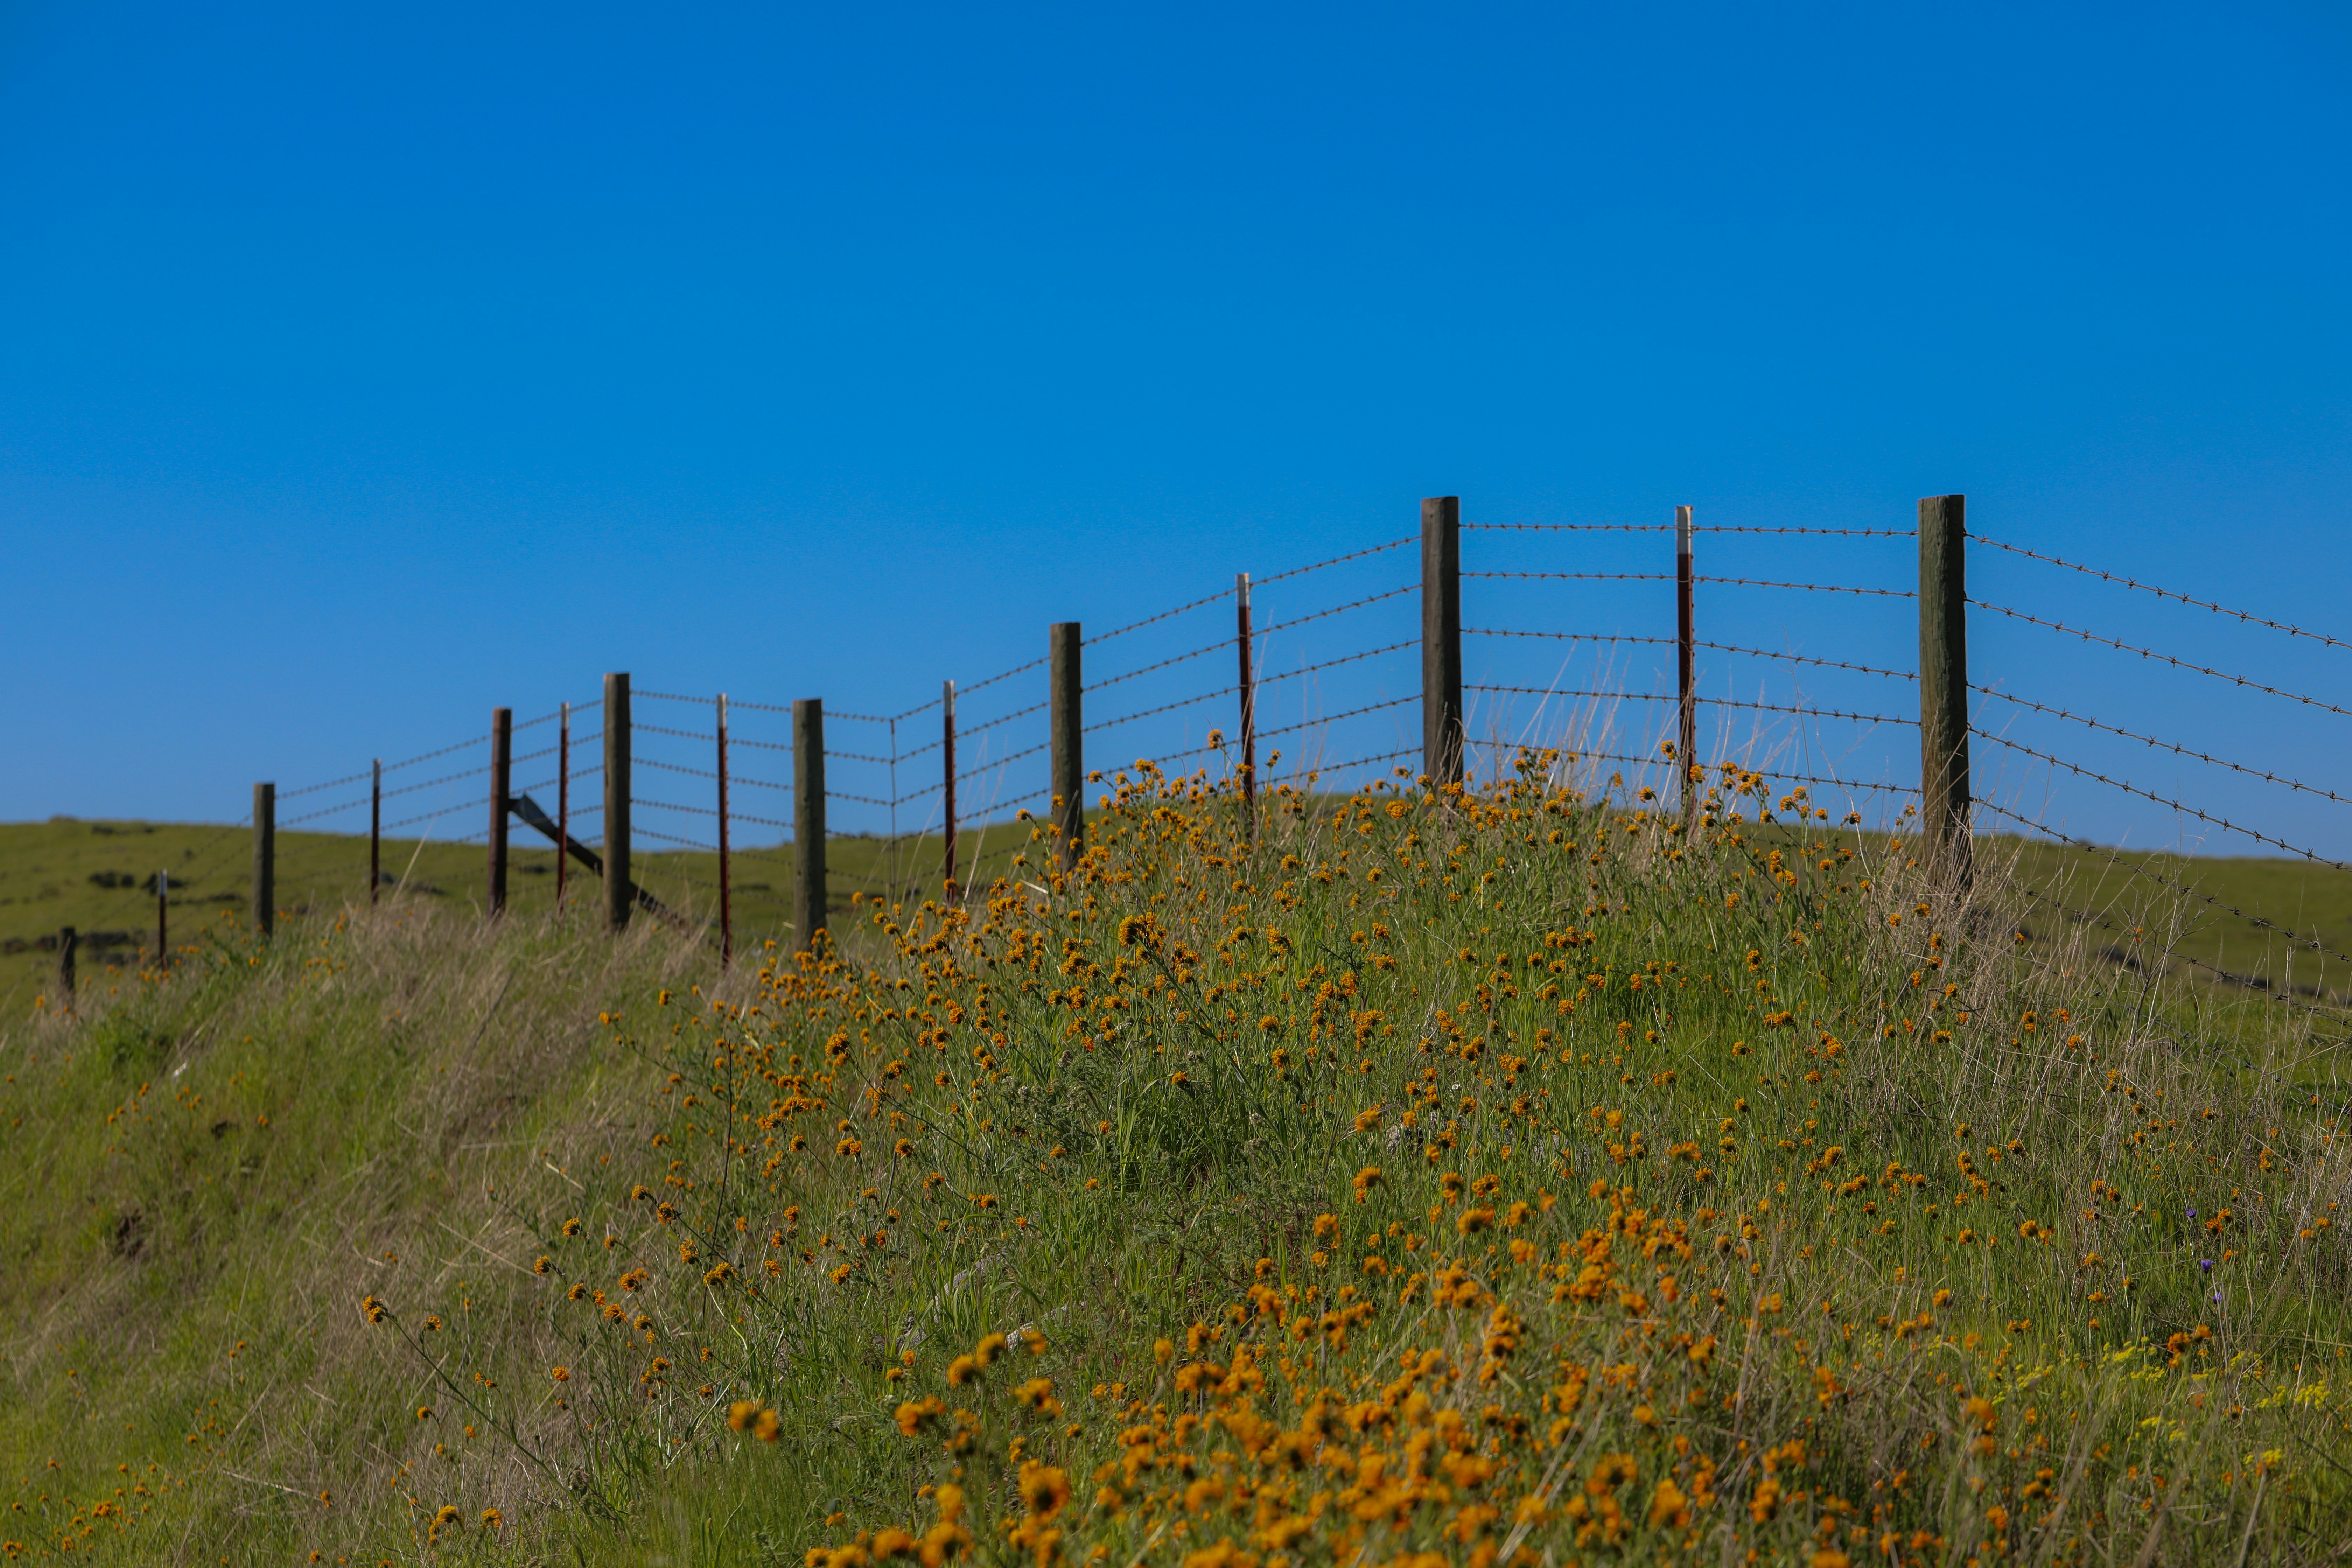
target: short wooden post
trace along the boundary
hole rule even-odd
[[[1236,575],[1239,697],[1239,737],[1241,759],[1241,781],[1246,831],[1254,840],[1255,826],[1255,685],[1254,644],[1249,575],[1244,572]]]
[[[943,719],[942,741],[943,817],[943,869],[946,898],[951,901],[960,897],[957,860],[956,739],[955,690],[952,679],[943,682],[942,702]]]
[[[160,970],[167,964],[169,952],[168,915],[169,870],[159,870],[155,877],[157,905],[157,931],[156,967]]]
[[[630,858],[630,775],[631,748],[630,678],[627,672],[608,673],[604,679],[604,837],[603,867],[606,923],[612,931],[621,931],[628,924],[634,901]]]
[[[795,882],[793,902],[793,951],[814,952],[819,932],[826,929],[826,839],[822,699],[795,700],[793,711]]]
[[[1084,783],[1080,622],[1053,623],[1049,629],[1049,651],[1052,819],[1058,831],[1058,861],[1065,873],[1074,868],[1084,844]]]
[[[508,891],[508,829],[511,780],[512,715],[510,708],[494,708],[493,718],[488,807],[490,815],[487,845],[487,898],[488,912],[494,917],[504,912]]]
[[[266,938],[274,931],[274,819],[275,783],[257,783],[254,786],[252,818],[252,862],[251,912],[254,928]]]
[[[373,760],[372,774],[371,819],[369,858],[370,905],[377,904],[381,884],[382,778],[383,765],[380,758]]]
[[[1675,509],[1677,534],[1677,637],[1679,686],[1678,796],[1685,833],[1696,827],[1701,774],[1696,754],[1696,693],[1695,680],[1694,616],[1694,533],[1692,507],[1680,505]]]
[[[74,1013],[77,992],[77,962],[78,934],[76,927],[65,926],[59,931],[58,942],[58,977],[63,1012],[68,1014]]]
[[[556,856],[555,905],[559,916],[564,908],[567,864],[571,857],[569,850],[569,783],[570,710],[568,701],[561,704],[559,739],[558,820],[559,830]]]
[[[723,967],[731,963],[731,908],[730,873],[727,697],[722,691],[718,697],[716,742],[718,831],[718,869]]]
[[[1459,558],[1459,498],[1451,496],[1424,499],[1422,504],[1423,697],[1424,736],[1423,771],[1434,789],[1464,779],[1465,740],[1463,710]]]
[[[1965,642],[1965,497],[1959,494],[1923,498],[1918,503],[1920,652],[1923,830],[1928,864],[1963,890],[1972,879],[1969,728],[1969,689]]]

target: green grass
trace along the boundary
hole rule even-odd
[[[1686,843],[1629,808],[1521,788],[1471,809],[1284,797],[1246,843],[1226,799],[1145,790],[1097,815],[1080,875],[1049,871],[1044,845],[1004,844],[1009,880],[951,916],[914,898],[842,910],[839,961],[803,967],[768,952],[722,975],[707,940],[642,921],[619,940],[521,891],[510,919],[488,925],[457,891],[479,853],[375,910],[316,898],[265,945],[222,921],[167,978],[125,970],[70,1020],[16,1003],[0,1026],[13,1163],[0,1180],[0,1294],[13,1397],[0,1404],[0,1479],[16,1487],[7,1539],[124,1562],[779,1563],[940,1524],[935,1485],[963,1484],[977,1556],[1009,1568],[1057,1528],[1060,1556],[1178,1564],[1220,1540],[1259,1563],[1486,1560],[1524,1543],[1537,1561],[1880,1561],[1890,1531],[1904,1562],[2324,1562],[2343,1544],[2351,1260],[2332,1218],[2351,1181],[2340,1016],[2198,980],[2179,954],[2237,952],[2029,850],[2021,884],[1990,846],[1970,900],[1928,882],[1885,837],[1725,826]],[[2292,895],[2268,863],[2190,863],[2270,912],[2328,920],[2315,876]],[[974,1422],[963,1453],[898,1432],[898,1405],[933,1396]],[[2139,942],[2041,916],[2026,889],[2072,875],[2066,902],[2145,926]],[[963,1382],[952,1365],[988,1332],[1031,1326],[1052,1346]],[[1320,1389],[1351,1410],[1293,1472],[1256,1436],[1313,1431]],[[1060,1471],[1074,1493],[1054,1521],[1024,1522],[1023,1465]],[[1448,1489],[1374,1503],[1363,1463]],[[774,1447],[726,1426],[734,1400],[772,1412]],[[1052,1417],[1013,1402],[1032,1375],[1051,1377]],[[54,881],[88,848],[55,824]],[[1512,1511],[1532,1493],[1553,1510],[1515,1540]],[[1671,1479],[1693,1518],[1649,1522]]]

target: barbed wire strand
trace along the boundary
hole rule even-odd
[[[1999,605],[1971,598],[1967,604],[2033,625],[2159,661],[2187,670],[2352,718],[2352,710],[2312,698],[2162,654]]]
[[[2352,643],[2165,588],[1984,536],[1970,534],[1970,541],[2057,566],[2228,616],[2338,647],[2352,647]]]
[[[1918,679],[1915,672],[1878,668],[1844,661],[1694,639],[1693,647],[1846,670],[1914,681]],[[1655,646],[1678,647],[1677,638],[1654,636],[1567,633],[1486,628],[1464,628],[1464,635],[1613,643],[1621,642]]]
[[[1971,686],[1971,690],[2042,713],[2077,722],[2091,729],[2141,742],[2147,745],[2319,796],[2339,804],[2352,805],[2352,798],[2273,773],[2238,763],[2171,742],[2112,725],[1990,687]]]

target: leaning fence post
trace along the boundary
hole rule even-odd
[[[59,931],[58,941],[58,977],[64,1012],[70,1014],[75,1010],[77,981],[76,969],[78,941],[77,928],[66,925]]]
[[[795,881],[793,901],[793,951],[814,952],[817,933],[826,929],[826,839],[822,699],[795,700],[793,710]]]
[[[954,684],[951,679],[943,682],[942,704],[943,717],[942,747],[944,870],[945,896],[950,902],[959,897],[957,868],[956,729]]]
[[[1084,783],[1080,622],[1053,623],[1049,629],[1049,648],[1052,819],[1059,831],[1058,861],[1066,873],[1074,868],[1082,848],[1084,826]]]
[[[257,783],[254,786],[252,818],[252,918],[255,928],[264,937],[270,935],[274,929],[274,817],[275,783]]]
[[[1463,781],[1465,752],[1459,577],[1459,497],[1425,498],[1422,503],[1422,559],[1423,771],[1435,789]]]
[[[570,858],[569,810],[569,757],[571,721],[570,706],[567,700],[561,705],[559,739],[558,824],[555,876],[555,908],[559,916],[562,913],[565,900],[566,866]]]
[[[604,877],[607,928],[617,932],[627,926],[634,900],[630,858],[630,772],[631,752],[630,678],[627,672],[607,673],[604,682]]]
[[[1685,834],[1696,827],[1701,774],[1696,753],[1696,700],[1694,650],[1694,541],[1693,510],[1688,505],[1676,507],[1677,546],[1676,577],[1677,588],[1679,704],[1678,797]]]
[[[508,822],[511,780],[512,710],[508,707],[494,708],[488,801],[490,817],[487,845],[488,909],[493,917],[505,911],[508,889]]]
[[[373,759],[372,773],[371,816],[369,859],[370,889],[370,904],[374,905],[378,900],[381,879],[381,857],[382,767],[381,758]]]
[[[1918,503],[1920,652],[1923,830],[1929,866],[1964,890],[1972,877],[1969,732],[1969,689],[1965,642],[1965,496],[1947,495],[1921,499]]]
[[[730,872],[727,699],[722,691],[717,701],[717,751],[718,869],[720,934],[722,941],[722,967],[731,963],[731,907]]]
[[[1246,830],[1254,840],[1255,828],[1255,692],[1252,615],[1249,575],[1240,572],[1236,576],[1239,668],[1241,780]]]

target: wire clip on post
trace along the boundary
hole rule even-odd
[[[1058,861],[1065,874],[1075,868],[1084,843],[1084,783],[1081,648],[1081,623],[1053,623],[1049,629],[1051,778],[1053,819],[1058,830]]]
[[[607,929],[618,933],[627,926],[633,906],[630,850],[631,770],[632,732],[630,701],[630,675],[626,672],[612,672],[604,677],[604,852],[602,858]]]
[[[508,889],[508,822],[511,780],[512,709],[500,707],[493,709],[489,793],[490,819],[487,843],[487,907],[493,919],[505,911]]]
[[[1694,543],[1693,508],[1686,505],[1676,507],[1677,554],[1677,618],[1679,745],[1677,763],[1678,797],[1685,834],[1696,828],[1699,791],[1696,786],[1701,776],[1696,758],[1696,700],[1694,650]]]
[[[1422,555],[1423,768],[1433,788],[1462,782],[1465,732],[1463,715],[1459,552],[1460,501],[1457,496],[1425,498],[1422,503]]]
[[[1239,737],[1242,763],[1241,779],[1246,833],[1255,841],[1256,821],[1255,800],[1256,793],[1255,743],[1255,690],[1252,618],[1249,574],[1236,574],[1236,595],[1239,665]]]
[[[817,933],[826,928],[826,844],[823,700],[796,700],[793,706],[793,738],[794,770],[794,858],[796,870],[793,907],[794,952],[814,952]]]
[[[264,782],[254,784],[252,820],[251,919],[256,931],[266,938],[274,931],[274,895],[275,784]]]
[[[951,903],[960,897],[957,870],[956,732],[955,688],[952,679],[943,680],[941,705],[942,711],[943,876],[946,899]]]
[[[1969,689],[1965,641],[1965,497],[1958,494],[1923,498],[1918,503],[1920,656],[1923,816],[1927,843],[1937,869],[1964,889],[1971,879]]]

